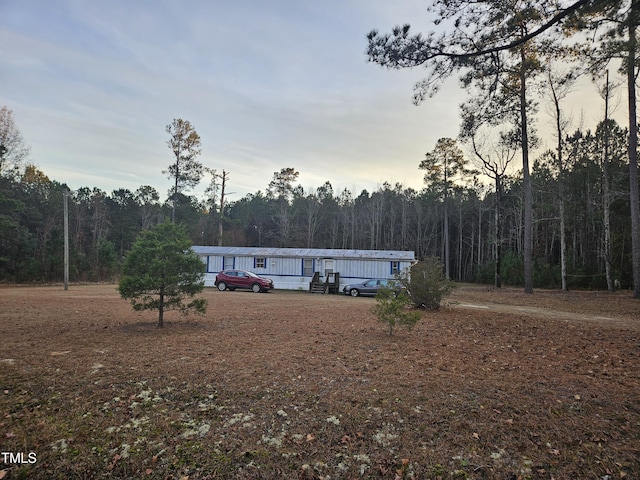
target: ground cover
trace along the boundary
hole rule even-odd
[[[373,299],[279,291],[267,293],[205,291],[210,306],[205,316],[166,315],[163,330],[152,312],[134,312],[118,295],[114,284],[69,287],[0,287],[0,451],[0,478],[69,479],[73,478],[226,479],[319,478],[514,479],[636,478],[640,469],[640,304],[627,293],[537,291],[527,296],[518,290],[468,286],[457,289],[440,312],[427,312],[411,333],[400,329],[391,337],[371,312]]]

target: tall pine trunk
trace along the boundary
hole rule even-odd
[[[607,70],[606,75],[606,82],[604,95],[605,103],[604,139],[602,165],[603,210],[603,220],[604,236],[603,255],[605,263],[605,272],[608,291],[613,292],[615,288],[612,276],[611,253],[611,233],[610,210],[611,197],[610,190],[609,159],[610,143],[609,106],[609,78]]]
[[[560,102],[559,96],[554,85],[551,73],[549,73],[549,83],[553,98],[555,111],[556,131],[558,141],[557,148],[558,187],[559,213],[560,245],[561,281],[561,285],[562,291],[568,291],[567,274],[566,243],[566,216],[564,167],[562,129]]]
[[[527,127],[526,80],[526,57],[525,46],[520,49],[521,58],[520,73],[520,109],[521,131],[521,142],[523,169],[524,223],[523,255],[524,257],[524,292],[528,294],[533,293],[533,283],[532,279],[533,267],[533,203],[532,186],[530,174],[529,159],[529,143]]]
[[[444,209],[443,242],[444,252],[445,274],[447,280],[451,279],[450,274],[450,250],[449,227],[448,198],[447,193],[445,190],[444,205]]]
[[[502,207],[501,203],[502,191],[502,176],[496,172],[495,179],[496,198],[495,211],[495,288],[501,288],[501,272],[502,250]]]
[[[637,48],[636,28],[640,4],[639,0],[632,0],[628,20],[628,30],[629,36],[627,66],[628,105],[629,115],[629,145],[628,149],[629,163],[630,195],[630,202],[632,237],[632,259],[633,281],[633,298],[640,298],[640,205],[638,181],[638,154],[637,150],[638,144],[638,134],[636,104],[635,75],[635,56]]]

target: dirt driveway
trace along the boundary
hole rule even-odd
[[[494,312],[510,313],[541,318],[554,318],[560,320],[578,320],[600,322],[630,328],[640,328],[640,301],[633,301],[630,291],[620,291],[610,294],[606,292],[582,291],[573,291],[567,292],[543,290],[537,290],[531,295],[523,294],[522,289],[510,288],[495,289],[491,287],[471,285],[464,285],[453,292],[446,303],[453,308],[463,308],[483,310]]]

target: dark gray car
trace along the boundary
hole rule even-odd
[[[343,289],[343,293],[355,297],[362,295],[376,295],[380,289],[384,287],[396,289],[400,292],[401,288],[397,282],[391,279],[371,279],[360,283],[346,285]]]

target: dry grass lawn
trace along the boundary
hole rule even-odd
[[[465,286],[456,290],[440,312],[425,312],[422,320],[411,332],[400,329],[391,337],[370,311],[375,299],[278,291],[267,293],[205,291],[209,306],[206,316],[167,315],[165,329],[156,328],[156,312],[134,313],[127,302],[119,298],[114,284],[69,287],[2,287],[0,295],[0,479],[212,479],[404,479],[633,479],[640,473],[640,304],[627,292],[614,293],[537,291],[525,296],[520,290]]]

